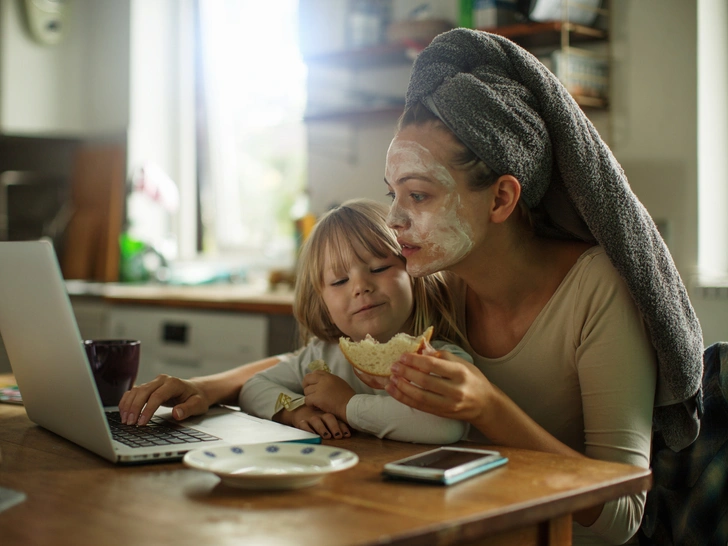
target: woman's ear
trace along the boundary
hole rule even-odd
[[[491,211],[491,221],[494,223],[501,223],[506,221],[511,215],[515,209],[520,198],[521,188],[520,182],[513,175],[501,175],[492,186],[493,195],[493,199]]]

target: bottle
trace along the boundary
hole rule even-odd
[[[460,27],[465,28],[474,28],[473,15],[474,7],[473,0],[459,0],[459,12],[458,23]]]

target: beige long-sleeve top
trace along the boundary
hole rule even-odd
[[[595,246],[586,251],[572,268],[518,345],[508,354],[499,358],[486,358],[476,354],[470,345],[464,347],[473,357],[474,363],[492,383],[496,385],[542,427],[566,445],[592,458],[648,467],[650,459],[652,420],[657,371],[656,357],[641,316],[635,306],[628,290],[601,247]],[[644,493],[607,503],[601,515],[589,529],[574,525],[574,544],[620,544],[630,539],[639,527],[646,497]],[[465,301],[465,287],[461,281],[453,280],[458,301]],[[465,326],[465,307],[461,306],[460,324]],[[473,429],[470,438],[482,440],[483,436]]]

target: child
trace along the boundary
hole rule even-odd
[[[239,397],[240,406],[246,412],[319,434],[325,438],[350,436],[349,427],[384,438],[421,443],[447,444],[464,438],[467,428],[464,423],[412,409],[392,398],[383,390],[375,390],[361,381],[338,348],[338,340],[343,335],[360,342],[368,333],[380,342],[386,342],[397,333],[419,334],[430,324],[434,326],[432,346],[440,351],[447,351],[471,362],[471,358],[454,343],[462,338],[454,322],[454,309],[440,274],[417,278],[409,277],[394,234],[386,225],[387,206],[372,201],[360,199],[348,201],[325,214],[317,223],[300,254],[294,310],[305,346],[297,352],[280,356],[276,365],[255,375],[244,384]]]

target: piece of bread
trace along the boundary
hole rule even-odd
[[[431,326],[417,338],[404,333],[397,334],[385,343],[380,343],[370,336],[359,342],[354,342],[344,336],[340,338],[339,345],[342,352],[351,365],[361,371],[374,376],[387,377],[391,376],[390,367],[403,353],[417,353],[422,351],[431,338],[433,330]]]

